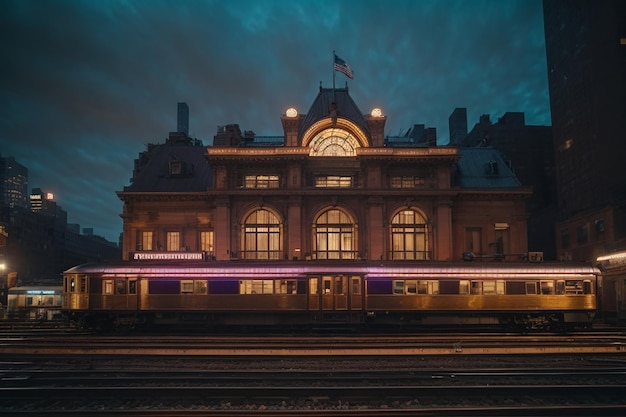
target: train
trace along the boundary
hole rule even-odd
[[[523,331],[536,330],[558,331],[591,327],[597,311],[601,271],[594,266],[539,263],[478,262],[468,263],[431,262],[299,261],[270,262],[254,261],[218,262],[124,261],[123,262],[79,265],[64,272],[62,308],[66,318],[80,327],[133,327],[153,324],[186,323],[205,328],[265,325],[301,329],[327,325],[394,327],[483,325]]]

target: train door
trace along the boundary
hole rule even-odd
[[[136,277],[120,277],[115,279],[115,295],[118,300],[116,303],[120,309],[136,310],[138,306],[138,286]]]
[[[349,312],[362,310],[363,306],[363,293],[362,289],[363,281],[360,276],[328,275],[330,276],[312,277],[309,278],[309,309],[312,311],[320,311],[322,317],[331,317],[336,318],[343,317],[348,318],[350,316]]]

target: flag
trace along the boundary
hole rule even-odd
[[[353,79],[353,71],[351,67],[342,59],[340,58],[336,55],[334,55],[334,70],[341,72],[347,76],[348,78]]]

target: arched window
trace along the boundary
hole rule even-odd
[[[425,218],[419,212],[408,209],[399,212],[392,218],[391,225],[391,249],[390,258],[394,260],[426,260],[430,259],[430,253],[428,245],[428,230]]]
[[[282,259],[282,226],[280,220],[275,214],[265,209],[257,209],[246,218],[243,225],[243,246],[242,255],[243,259]]]
[[[325,211],[317,217],[314,226],[314,251],[317,259],[356,259],[357,250],[356,243],[356,226],[354,221],[350,215],[339,209],[334,208]]]

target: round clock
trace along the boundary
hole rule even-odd
[[[288,108],[285,113],[287,117],[295,117],[299,114],[298,113],[296,109],[292,107],[293,108]]]
[[[373,117],[381,117],[382,115],[382,110],[379,108],[374,108],[373,110],[372,108],[371,115]]]

